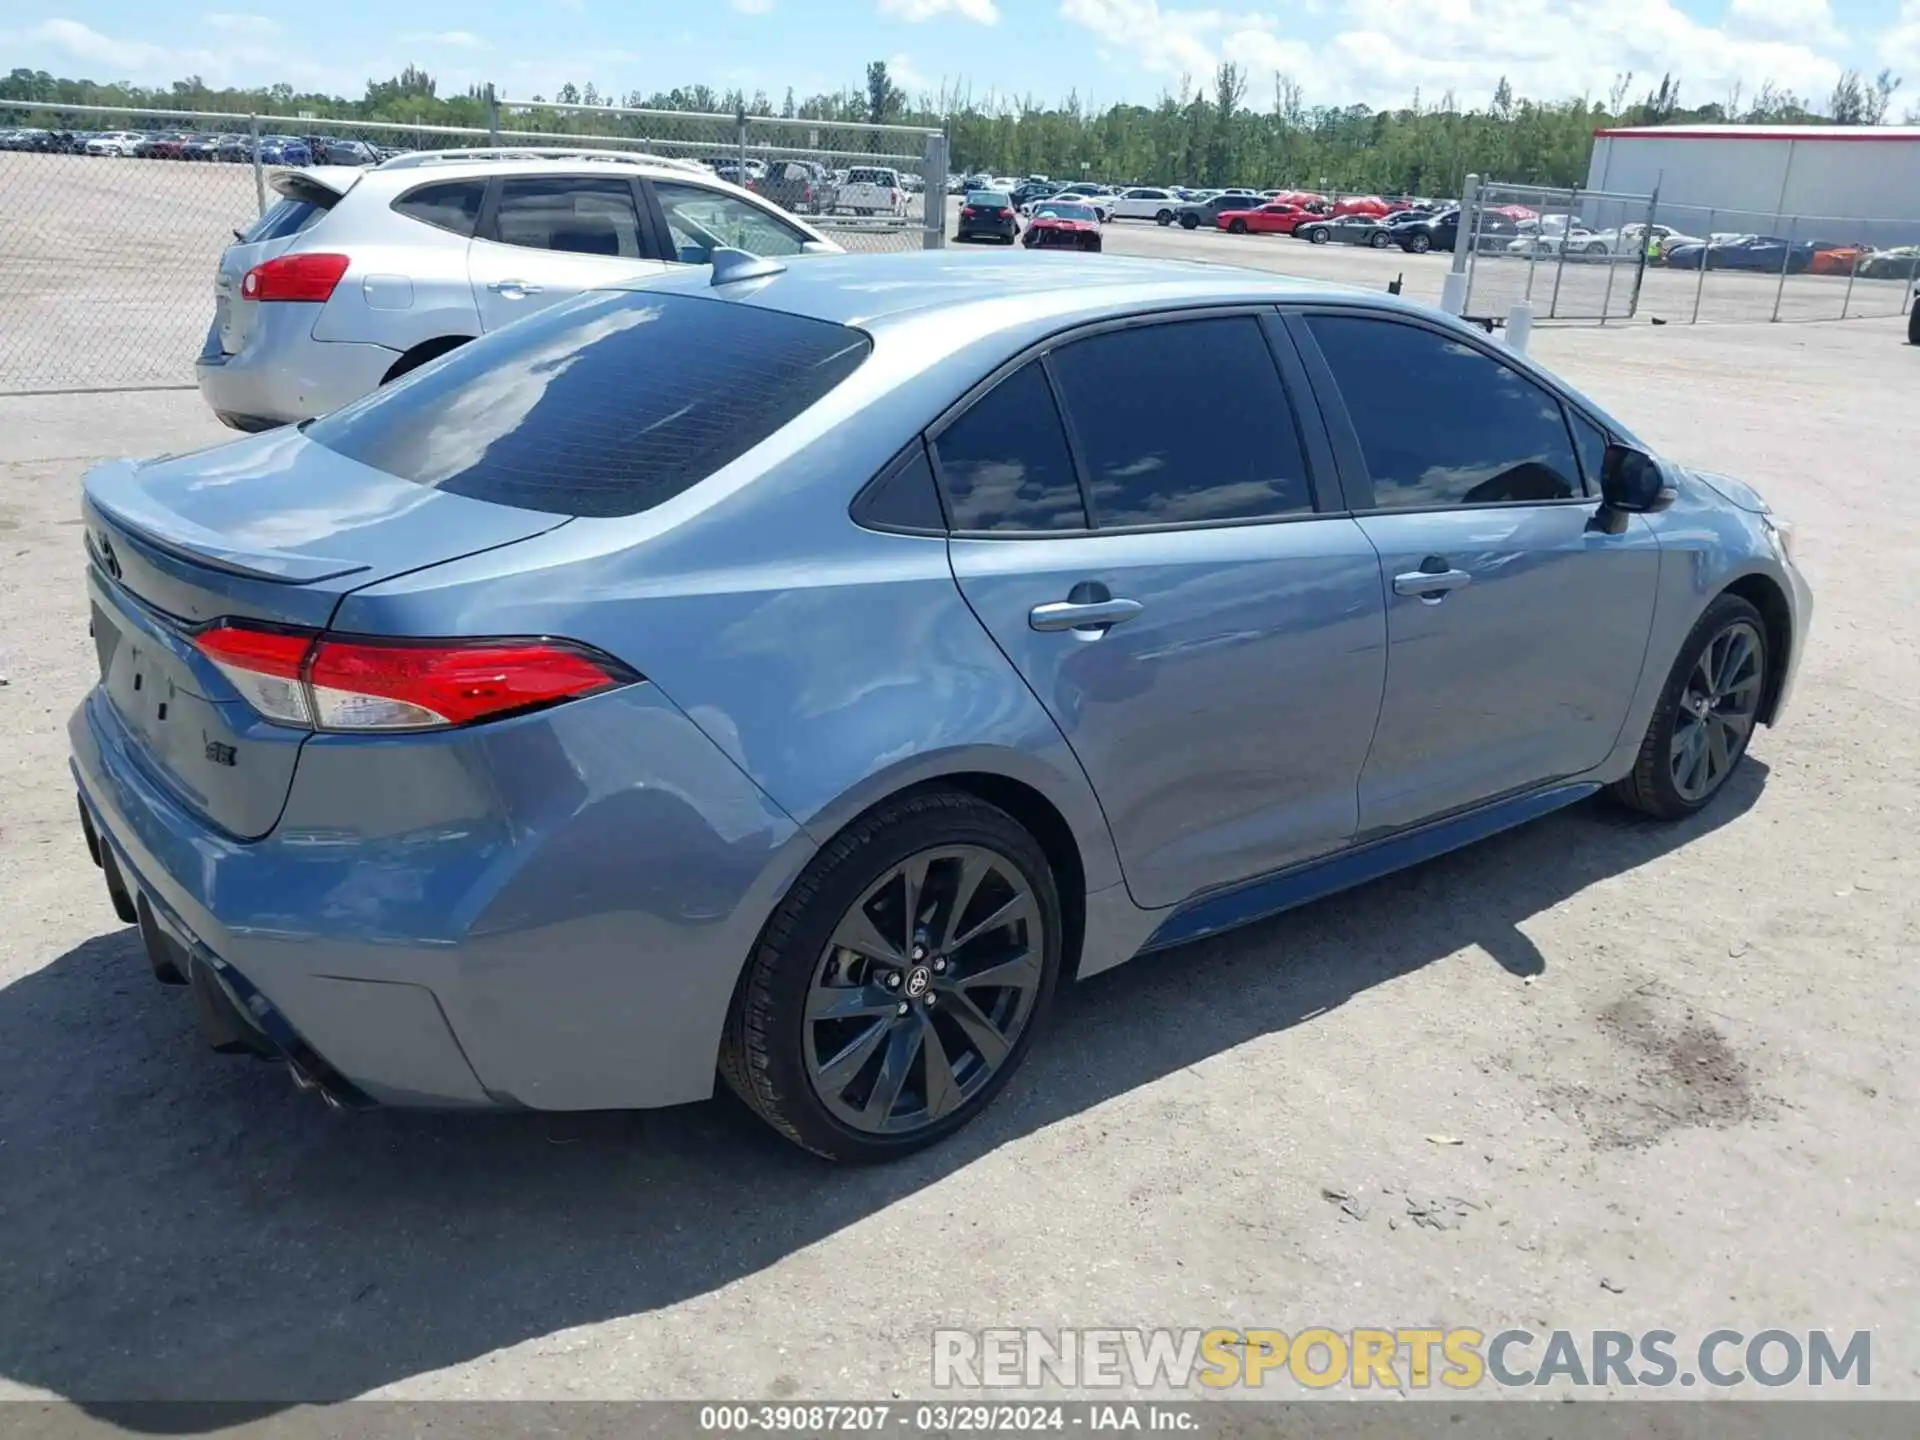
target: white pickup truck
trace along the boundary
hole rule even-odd
[[[897,170],[881,167],[852,167],[847,172],[846,179],[838,188],[833,200],[833,211],[838,214],[873,215],[904,217],[907,210],[907,193]]]

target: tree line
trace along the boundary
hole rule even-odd
[[[1306,105],[1300,84],[1281,74],[1256,83],[1242,65],[1223,63],[1206,86],[1185,81],[1152,104],[1117,104],[1094,110],[1073,94],[1056,103],[975,95],[965,85],[910,96],[878,60],[868,66],[864,86],[802,98],[693,86],[621,93],[568,83],[552,96],[515,97],[502,127],[635,138],[659,133],[657,124],[619,115],[542,110],[548,102],[690,112],[716,117],[710,136],[722,135],[726,117],[780,116],[834,123],[894,123],[946,130],[951,168],[960,171],[1143,183],[1246,184],[1409,194],[1457,194],[1468,171],[1516,183],[1571,185],[1585,181],[1593,130],[1622,124],[1884,124],[1901,81],[1886,70],[1870,78],[1848,70],[1824,99],[1805,98],[1767,82],[1748,95],[1740,88],[1699,104],[1683,104],[1681,80],[1670,74],[1641,91],[1630,73],[1618,77],[1606,97],[1536,100],[1517,96],[1504,78],[1482,105],[1464,104],[1451,90],[1431,100],[1416,92],[1402,108]],[[412,66],[390,80],[369,81],[360,99],[297,91],[284,84],[253,89],[211,88],[195,75],[161,88],[68,79],[19,67],[0,82],[0,100],[253,113],[484,128],[494,111],[484,87],[443,96],[431,74]],[[844,149],[898,148],[907,136],[883,142],[844,131],[812,143]],[[46,123],[16,111],[14,124]]]

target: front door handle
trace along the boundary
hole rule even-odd
[[[1444,570],[1407,572],[1394,576],[1393,591],[1400,596],[1417,596],[1431,603],[1437,603],[1448,594],[1469,584],[1472,578],[1469,572],[1454,568]]]
[[[1029,614],[1029,624],[1034,631],[1047,632],[1069,630],[1096,631],[1102,633],[1108,628],[1132,619],[1145,609],[1140,602],[1128,599],[1110,598],[1083,602],[1065,601],[1044,603],[1033,607]]]
[[[489,283],[487,289],[509,299],[518,299],[530,294],[541,293],[544,287],[538,284],[509,279]]]

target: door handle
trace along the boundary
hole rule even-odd
[[[1453,568],[1434,571],[1419,570],[1396,575],[1393,580],[1394,593],[1401,596],[1417,596],[1431,603],[1437,603],[1448,594],[1469,584],[1472,578],[1469,572]]]
[[[538,284],[509,279],[489,283],[487,288],[492,292],[500,294],[505,298],[514,299],[529,294],[541,293],[544,287]]]
[[[1033,607],[1029,614],[1029,624],[1033,630],[1043,632],[1070,630],[1104,631],[1139,615],[1145,607],[1137,600],[1110,599],[1083,602],[1065,601],[1044,603]]]

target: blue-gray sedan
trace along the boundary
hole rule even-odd
[[[1788,699],[1811,608],[1786,525],[1745,484],[1659,458],[1589,400],[1466,325],[1396,299],[1208,265],[924,254],[770,262],[724,251],[710,270],[577,297],[486,337],[331,415],[189,456],[100,467],[85,482],[87,573],[100,678],[69,727],[84,837],[161,980],[184,984],[217,1046],[273,1056],[334,1102],[559,1108],[659,1106],[707,1097],[718,1073],[784,1135],[829,1157],[883,1159],[947,1135],[990,1103],[1032,1043],[1055,983],[1303,903],[1601,792],[1669,820],[1707,806]]]

